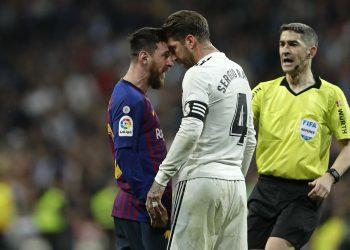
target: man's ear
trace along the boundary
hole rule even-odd
[[[317,47],[311,47],[310,50],[309,54],[312,59],[316,54],[317,52]]]
[[[138,61],[143,65],[147,64],[149,56],[149,53],[143,50],[141,50],[138,55]]]
[[[188,34],[185,39],[185,46],[186,46],[191,49],[193,49],[197,41],[196,37],[190,34]]]

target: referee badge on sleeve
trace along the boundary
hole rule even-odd
[[[300,126],[300,132],[301,136],[304,140],[308,141],[313,139],[317,133],[318,128],[318,124],[316,121],[309,119],[305,118],[303,119],[302,120]]]
[[[119,121],[119,136],[129,137],[133,136],[133,121],[131,117],[126,115],[126,116],[121,117],[121,119]]]

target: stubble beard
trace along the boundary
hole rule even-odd
[[[194,56],[190,53],[188,49],[186,47],[186,54],[183,60],[181,60],[181,62],[184,66],[187,69],[191,68],[193,66],[197,63],[194,58]]]

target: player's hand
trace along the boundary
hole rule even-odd
[[[151,227],[156,228],[166,228],[168,224],[168,214],[166,208],[161,204],[160,204],[154,209],[155,211],[156,212],[152,215],[151,216],[149,212],[151,223]]]
[[[308,183],[309,185],[310,186],[314,188],[308,193],[308,195],[309,197],[314,200],[322,200],[328,197],[329,194],[331,190],[332,185],[334,180],[332,176],[327,173],[324,174],[324,175],[318,178],[313,181]]]
[[[165,208],[161,202],[161,199],[163,195],[165,188],[165,187],[161,185],[154,181],[147,195],[146,206],[146,208],[151,220],[151,226],[154,227],[161,228],[159,227],[164,227],[167,225],[168,217],[166,208]]]

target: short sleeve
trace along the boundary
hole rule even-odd
[[[337,87],[336,89],[335,87],[334,95],[330,102],[330,105],[329,110],[330,108],[329,117],[329,125],[331,130],[335,136],[337,140],[346,139],[350,139],[350,111],[348,103],[344,94],[341,89]]]

